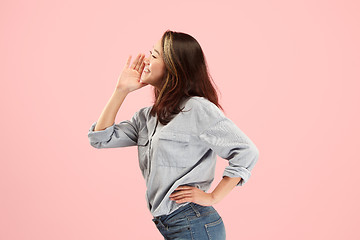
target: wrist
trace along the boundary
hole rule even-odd
[[[209,193],[211,197],[212,204],[214,204],[218,203],[218,199],[216,197],[213,193]]]
[[[131,92],[127,89],[123,87],[116,87],[114,91],[116,93],[124,94],[126,95]]]

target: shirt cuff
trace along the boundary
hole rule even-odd
[[[97,122],[94,122],[91,126],[88,132],[88,137],[90,142],[105,142],[110,140],[111,138],[112,133],[113,135],[115,123],[112,125],[108,127],[103,130],[98,131],[94,131],[95,125],[96,127]]]
[[[251,172],[245,168],[243,167],[236,167],[238,168],[230,167],[229,166],[225,168],[223,175],[224,178],[224,176],[233,177],[241,177],[241,179],[237,185],[235,186],[241,186],[245,184],[247,182],[251,175]]]

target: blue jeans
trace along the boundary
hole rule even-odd
[[[225,226],[221,217],[215,209],[211,206],[204,206],[191,202],[188,203],[188,204],[179,208],[170,214],[156,217],[155,216],[152,220],[160,232],[164,237],[165,240],[169,239],[184,240],[189,240],[187,239],[196,240],[225,240],[226,238]]]

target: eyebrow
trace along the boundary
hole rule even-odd
[[[157,55],[162,55],[155,49],[153,50],[159,54]],[[154,46],[153,47],[154,49]]]

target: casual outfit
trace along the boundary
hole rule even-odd
[[[229,161],[229,165],[225,168],[223,176],[242,178],[236,186],[241,186],[247,182],[250,176],[251,172],[259,157],[259,151],[253,142],[214,104],[204,97],[194,96],[185,100],[180,107],[186,107],[165,126],[158,121],[157,116],[150,116],[151,106],[142,108],[134,114],[132,118],[110,126],[100,131],[94,131],[97,122],[93,123],[89,129],[88,136],[91,146],[98,148],[114,148],[132,146],[138,146],[138,154],[139,166],[146,182],[147,190],[145,195],[148,208],[154,218],[167,216],[179,209],[182,213],[189,213],[196,206],[207,212],[213,212],[210,208],[204,208],[189,202],[179,204],[169,198],[170,194],[180,185],[194,186],[206,192],[210,187],[214,177],[217,155]],[[195,216],[199,215],[195,211]]]

